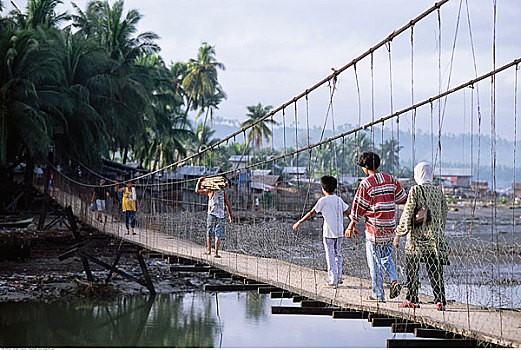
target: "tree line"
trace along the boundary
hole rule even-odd
[[[0,0],[0,142],[0,176],[4,189],[15,167],[22,163],[26,164],[26,177],[30,178],[35,164],[45,164],[46,160],[72,169],[77,163],[99,169],[102,159],[118,156],[123,163],[132,160],[141,167],[153,170],[181,159],[188,154],[200,151],[216,142],[211,126],[213,115],[227,96],[218,79],[218,72],[226,67],[216,59],[215,46],[202,42],[196,57],[185,62],[166,63],[160,54],[159,36],[152,32],[139,33],[137,28],[142,16],[137,10],[126,10],[123,0],[116,1],[111,5],[108,1],[92,0],[83,9],[73,3],[72,13],[57,11],[62,0],[29,0],[25,9],[16,8],[4,15],[4,2]],[[206,154],[200,159],[194,160],[193,164],[226,165],[227,157],[232,154],[265,153],[280,154],[280,150],[263,151],[263,141],[269,142],[271,135],[270,124],[277,124],[268,118],[249,130],[245,144],[233,143]],[[249,125],[267,114],[273,107],[260,104],[246,107],[245,120],[241,126]],[[189,114],[196,115],[199,122],[193,126]],[[329,156],[325,154],[317,159],[325,164]]]

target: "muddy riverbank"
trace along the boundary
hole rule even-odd
[[[92,284],[87,282],[80,259],[75,257],[60,261],[57,257],[68,250],[74,243],[71,232],[64,229],[56,229],[40,232],[33,229],[14,229],[0,231],[0,239],[11,244],[12,254],[8,255],[9,260],[0,261],[0,302],[38,300],[49,302],[54,300],[81,296],[94,297],[108,297],[122,295],[148,294],[149,290],[138,284],[125,279],[115,274],[107,285],[102,282],[108,274],[107,270],[90,263],[96,283]],[[143,252],[145,260],[157,293],[167,293],[190,292],[202,290],[204,285],[218,282],[206,273],[179,273],[170,271],[170,265],[166,259],[149,257],[147,252]],[[103,235],[91,229],[83,227],[80,234],[89,241],[88,252],[94,256],[110,264],[115,258],[120,240]],[[141,270],[138,262],[134,255],[122,255],[118,268],[137,277],[141,277]],[[226,283],[220,279],[219,283]]]

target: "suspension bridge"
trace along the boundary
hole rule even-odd
[[[511,207],[498,207],[496,185],[496,122],[513,123],[514,145],[512,183],[516,182],[517,97],[518,70],[521,57],[496,65],[496,1],[493,2],[493,33],[491,70],[479,73],[472,34],[468,0],[451,1],[459,5],[455,19],[456,24],[447,60],[443,60],[442,9],[450,0],[444,0],[437,3],[374,46],[325,78],[278,107],[256,122],[240,129],[211,146],[163,168],[132,179],[138,191],[140,205],[138,235],[128,235],[120,219],[119,208],[113,206],[105,222],[99,222],[89,208],[92,191],[98,186],[62,171],[54,164],[48,165],[55,170],[54,185],[51,195],[61,206],[70,206],[75,216],[102,232],[168,256],[177,256],[212,265],[235,275],[261,282],[344,309],[373,312],[428,325],[497,345],[521,347],[521,303],[520,292],[521,240],[516,222],[520,210],[514,204],[514,194]],[[421,309],[402,309],[398,307],[403,298],[380,303],[364,301],[371,287],[363,246],[353,239],[344,245],[344,283],[336,289],[325,288],[326,273],[320,237],[314,233],[313,222],[296,232],[291,231],[291,223],[311,208],[316,200],[313,185],[312,163],[316,153],[324,147],[332,153],[331,161],[322,172],[356,175],[356,167],[347,167],[357,159],[350,159],[346,165],[344,147],[347,139],[357,141],[362,133],[370,133],[373,150],[376,142],[391,141],[400,149],[400,123],[406,122],[411,134],[412,165],[417,160],[415,140],[417,118],[430,118],[431,158],[435,169],[441,173],[443,151],[442,137],[445,118],[450,118],[452,97],[471,99],[465,106],[472,132],[477,131],[477,140],[470,138],[469,167],[479,181],[483,154],[481,147],[481,129],[486,120],[490,125],[490,141],[491,195],[484,202],[476,192],[470,199],[467,216],[453,219],[454,227],[447,239],[452,250],[450,266],[445,267],[445,278],[449,304],[446,311],[437,311],[427,289],[421,296]],[[283,150],[281,154],[263,158],[253,150],[244,168],[219,172],[236,180],[229,193],[235,219],[228,227],[220,259],[205,254],[203,244],[206,218],[204,201],[185,201],[183,193],[193,192],[194,179],[163,180],[182,165],[202,160],[221,149],[227,143],[246,137],[247,132],[268,118],[279,121],[283,128]],[[278,203],[276,196],[257,210],[242,195],[252,191],[247,182],[240,182],[240,175],[256,169],[272,169],[277,161],[298,165],[307,164],[309,178],[297,180],[294,201],[286,209]],[[420,100],[414,86],[415,70],[419,62],[415,55],[415,34],[426,20],[435,21],[438,30],[435,45],[438,49],[437,66],[438,90]],[[393,45],[400,40],[407,42],[410,61],[410,102],[397,111],[393,90],[398,80],[393,73]],[[467,50],[472,53],[468,66],[475,68],[470,76],[456,83],[452,75],[458,35],[465,22],[470,35]],[[321,139],[311,143],[309,135],[309,115],[311,102],[324,107],[324,124]],[[497,84],[509,84],[512,92],[511,114],[496,118]],[[335,129],[343,98],[356,107],[355,117],[341,114],[341,121],[348,119],[357,126],[345,131]],[[385,70],[386,92],[376,88],[375,75]],[[377,116],[375,100],[389,101],[389,110]],[[404,266],[404,252],[397,250],[395,260],[398,266]],[[329,122],[335,135],[324,139],[324,131]],[[85,167],[93,179],[105,177]],[[488,98],[479,86],[489,85]],[[369,105],[362,102],[362,96],[368,97]],[[308,133],[298,136],[303,128]],[[343,96],[341,90],[344,86],[347,92]],[[398,270],[402,281],[404,271]]]

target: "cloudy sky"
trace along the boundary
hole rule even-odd
[[[245,120],[246,106],[260,103],[276,107],[288,101],[331,73],[331,68],[343,66],[435,3],[431,0],[292,0],[125,0],[126,8],[136,8],[144,17],[140,25],[140,31],[153,31],[160,36],[161,54],[167,63],[186,60],[195,57],[202,42],[207,42],[216,48],[217,59],[226,66],[226,70],[219,72],[219,79],[228,97],[215,114],[227,119]],[[360,63],[357,70],[360,87],[360,97],[357,92],[353,69],[346,70],[339,78],[333,101],[333,115],[327,113],[329,90],[327,86],[310,95],[307,108],[304,101],[297,105],[297,120],[301,127],[308,115],[310,124],[322,126],[327,116],[327,126],[363,123],[389,114],[391,97],[389,75],[391,70],[393,91],[392,98],[395,111],[411,104],[413,92],[415,102],[435,95],[438,91],[438,20],[435,12],[414,27],[414,80],[411,87],[411,38],[410,30],[394,40],[391,47],[392,65],[390,70],[388,53],[385,48],[375,52],[372,85],[369,57]],[[456,86],[474,77],[474,67],[469,36],[472,32],[478,75],[492,70],[493,0],[451,0],[441,8],[442,36],[442,91],[446,88],[450,76],[450,86]],[[490,123],[490,98],[491,84],[488,80],[479,85],[479,97],[475,90],[467,89],[444,100],[441,110],[444,117],[443,132],[468,132],[472,123],[471,102],[476,107],[479,98],[485,133]],[[497,0],[496,61],[499,66],[521,56],[521,7],[518,0]],[[496,85],[498,131],[502,137],[512,138],[515,71],[511,69],[497,78]],[[431,123],[431,108],[427,107],[417,111],[417,127],[429,132]],[[410,128],[411,115],[402,117],[401,127]],[[432,109],[436,125],[439,105],[435,104]],[[77,0],[77,4],[82,8],[86,8],[87,0]],[[25,7],[25,1],[13,0],[18,6]],[[63,9],[70,9],[70,2],[64,1]],[[294,120],[294,108],[290,108],[289,116]],[[453,60],[451,55],[455,37],[456,39]],[[470,32],[468,17],[473,28]]]

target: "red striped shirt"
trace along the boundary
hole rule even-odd
[[[407,195],[406,191],[402,189],[395,177],[384,173],[376,173],[365,178],[360,184],[353,201],[350,215],[350,219],[356,223],[365,215],[366,230],[366,237],[374,243],[379,245],[388,244],[393,241],[396,224],[395,216],[396,208],[396,203],[405,203],[407,199]]]

